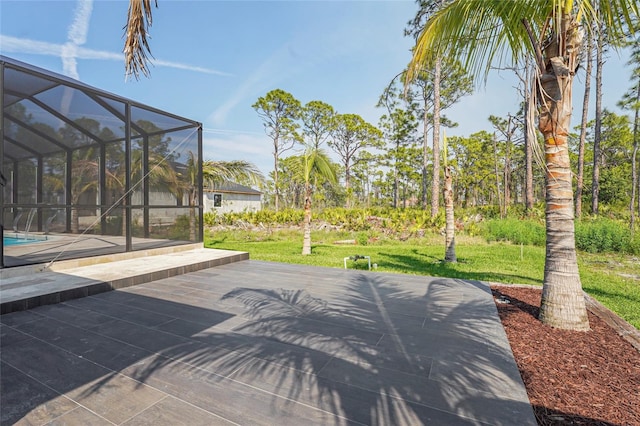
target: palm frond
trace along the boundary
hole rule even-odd
[[[137,81],[141,72],[145,76],[149,77],[149,55],[153,58],[148,41],[149,35],[149,29],[152,23],[151,0],[130,0],[127,18],[127,22],[124,28],[125,32],[125,42],[124,46],[125,62],[125,76],[133,75]],[[157,8],[157,0],[155,0],[155,5]]]
[[[337,174],[334,166],[327,153],[321,149],[309,146],[301,157],[303,164],[303,170],[305,182],[309,183],[314,176],[321,177],[327,180],[329,183],[334,184],[337,182]]]
[[[508,53],[515,61],[529,51],[531,44],[522,20],[526,17],[531,23],[544,22],[552,2],[543,1],[515,0],[508,1],[500,0],[466,0],[449,2],[429,20],[417,41],[412,60],[408,68],[408,78],[411,79],[422,68],[422,64],[431,63],[438,57],[444,58],[448,57],[460,59],[463,64],[473,75],[486,77],[495,61],[502,62]],[[543,9],[541,5],[548,5]]]
[[[417,40],[407,74],[407,81],[413,80],[426,64],[432,63],[437,58],[458,58],[474,77],[485,79],[492,68],[505,62],[521,62],[525,56],[538,57],[538,67],[543,66],[539,59],[549,33],[560,34],[563,17],[571,16],[576,23],[588,26],[594,22],[601,22],[613,36],[621,36],[632,21],[634,16],[638,16],[640,6],[636,0],[487,0],[457,0],[448,3],[430,18]]]
[[[265,178],[258,168],[253,164],[247,161],[242,160],[222,161],[217,161],[209,160],[203,162],[203,181],[209,185],[218,185],[226,181],[235,181],[239,183],[247,183],[252,185],[261,186],[264,184]]]

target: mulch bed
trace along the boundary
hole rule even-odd
[[[507,299],[510,303],[496,303],[499,313],[539,425],[640,425],[640,352],[601,319],[589,311],[591,332],[574,332],[555,329],[544,325],[537,320],[542,290],[515,286],[491,286],[496,299]]]

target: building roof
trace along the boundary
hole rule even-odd
[[[231,193],[245,194],[252,195],[261,195],[262,192],[246,186],[233,182],[228,181],[221,184],[214,185],[214,188],[204,188],[205,193],[206,192]]]
[[[125,141],[130,126],[130,137],[135,138],[182,131],[191,132],[202,125],[198,122],[121,97],[70,78],[5,56],[0,55],[0,67],[3,71],[2,102],[4,125],[4,144],[3,161],[15,161],[52,155],[93,145],[102,145],[112,142]],[[61,135],[59,130],[66,125],[84,137],[72,140]]]

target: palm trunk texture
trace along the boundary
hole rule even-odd
[[[195,206],[197,205],[197,192],[191,190],[189,196],[189,204],[190,208],[189,219],[189,241],[193,242],[197,241],[197,227],[196,214],[196,210]]]
[[[311,228],[310,224],[311,220],[311,188],[309,184],[306,184],[305,191],[304,214],[304,229],[303,244],[302,255],[311,255]]]
[[[79,234],[79,214],[78,209],[75,207],[71,209],[71,233],[74,234]]]
[[[570,62],[567,66],[564,58],[558,56],[550,59],[549,65],[540,80],[541,106],[539,128],[544,137],[546,170],[546,252],[544,278],[540,314],[539,318],[543,323],[557,328],[582,331],[590,330],[584,297],[579,276],[575,246],[574,213],[573,195],[568,146],[568,138],[572,107],[572,89],[573,75]]]
[[[445,208],[445,217],[446,221],[445,232],[445,247],[446,245],[445,258],[445,262],[457,262],[455,247],[455,231],[454,206],[452,184],[451,168],[447,165],[444,169],[444,188],[443,193]]]

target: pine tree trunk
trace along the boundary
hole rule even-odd
[[[434,68],[433,93],[434,99],[433,106],[434,110],[433,119],[433,174],[432,189],[431,212],[431,217],[436,217],[439,211],[440,177],[440,142],[439,138],[440,124],[440,91],[441,69],[441,61],[437,58]]]
[[[632,158],[632,191],[630,205],[630,227],[632,234],[635,229],[635,203],[638,187],[638,181],[637,158],[640,142],[639,127],[638,129],[640,118],[640,108],[636,105],[634,117],[633,134],[634,144]],[[640,82],[639,80],[637,89],[636,102],[640,102]]]
[[[527,134],[525,137],[525,208],[527,212],[531,212],[533,208],[534,204],[533,172],[533,158],[532,143],[534,143]]]
[[[600,147],[602,118],[602,91],[603,45],[603,37],[600,29],[597,36],[596,67],[596,93],[595,120],[593,158],[592,193],[592,204],[591,208],[592,214],[597,215],[599,212],[599,194],[600,172],[600,163],[601,151]]]
[[[274,150],[274,179],[275,201],[275,211],[278,212],[279,210],[279,198],[278,177],[278,156],[277,147],[275,152]]]
[[[637,138],[636,139],[633,146],[632,161],[632,190],[630,204],[630,229],[633,234],[635,227],[635,211],[636,187],[638,182],[637,169],[637,154],[639,148]]]
[[[351,208],[350,177],[350,167],[347,165],[345,165],[345,184],[346,198],[346,202],[345,206],[347,210]]]
[[[525,209],[529,214],[532,210],[534,205],[533,170],[533,149],[532,144],[537,142],[535,140],[535,135],[533,131],[529,132],[529,128],[533,130],[533,125],[530,121],[529,107],[531,102],[531,91],[528,84],[525,93],[525,109],[526,113],[525,122],[525,198]],[[527,75],[525,81],[530,82],[530,67],[528,67]]]
[[[510,206],[511,201],[510,184],[511,186],[510,155],[510,140],[506,140],[505,153],[504,176],[503,190],[504,194],[503,196],[504,204],[504,212],[505,216],[507,215],[509,204]]]
[[[423,119],[423,137],[422,168],[422,207],[426,210],[428,206],[427,196],[428,186],[428,179],[427,173],[428,161],[428,110],[425,102],[424,112]]]
[[[394,168],[394,172],[393,191],[393,208],[396,209],[398,208],[398,201],[399,185],[398,168],[397,161],[396,159],[396,164]]]
[[[445,217],[446,221],[445,232],[445,262],[457,262],[455,247],[455,230],[454,207],[452,184],[451,169],[448,165],[444,169],[444,186],[443,195],[445,207]]]
[[[493,136],[494,160],[494,173],[496,182],[496,194],[498,206],[499,206],[500,218],[504,218],[503,203],[502,205],[500,186],[500,174],[499,172],[498,161],[497,142],[495,132]]]
[[[578,168],[577,177],[577,182],[575,200],[575,214],[577,218],[580,218],[582,214],[582,201],[584,182],[584,157],[586,137],[587,131],[588,113],[589,102],[591,86],[592,62],[592,54],[593,48],[591,35],[587,33],[587,57],[586,62],[585,85],[582,112],[580,137],[579,142]]]
[[[568,136],[572,109],[571,94],[573,75],[562,57],[555,57],[541,78],[541,108],[539,122],[539,128],[544,137],[545,145],[546,179],[546,252],[543,288],[540,312],[540,320],[544,323],[556,328],[585,331],[590,329],[578,268],[575,246],[574,215],[573,195],[568,145]]]

